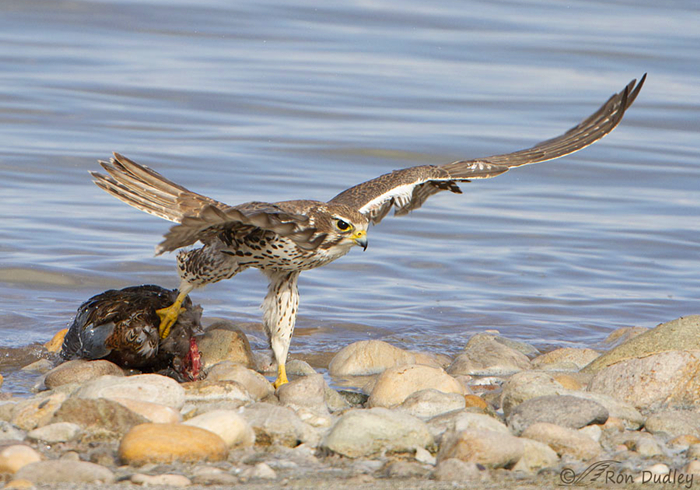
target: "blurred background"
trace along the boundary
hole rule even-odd
[[[544,349],[562,345],[593,346],[619,326],[649,326],[700,311],[700,49],[700,7],[695,1],[527,1],[373,0],[340,2],[191,0],[4,0],[0,4],[0,345],[5,349],[4,374],[12,370],[12,349],[44,341],[69,323],[81,302],[103,290],[147,283],[178,287],[174,255],[153,257],[154,248],[171,224],[125,205],[97,188],[86,173],[116,150],[197,192],[231,204],[304,198],[327,200],[346,188],[397,168],[485,156],[517,150],[562,133],[596,110],[612,94],[648,71],[646,86],[618,129],[596,145],[565,159],[517,169],[495,179],[462,185],[464,196],[442,193],[408,217],[388,218],[371,231],[368,251],[356,250],[329,266],[302,274],[300,315],[290,353],[297,356],[333,352],[356,340],[375,338],[413,349],[454,354],[472,334],[489,328]],[[243,323],[255,349],[266,347],[258,325],[267,280],[254,269],[191,294],[210,320],[221,318]]]

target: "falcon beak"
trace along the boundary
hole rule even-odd
[[[358,246],[361,246],[365,251],[368,245],[367,232],[364,230],[357,230],[354,234],[350,236],[350,239],[354,241]]]

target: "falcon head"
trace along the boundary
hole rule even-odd
[[[337,249],[345,254],[352,247],[356,245],[366,249],[368,244],[367,233],[369,222],[366,216],[351,208],[345,205],[328,203],[318,207],[313,214],[314,226],[318,233],[326,234],[326,238],[320,246],[323,249]]]

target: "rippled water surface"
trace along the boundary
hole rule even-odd
[[[594,345],[617,326],[652,325],[700,310],[700,10],[696,2],[608,1],[356,1],[352,2],[186,0],[3,0],[0,11],[0,347],[13,348],[45,341],[68,323],[81,302],[102,290],[146,283],[177,287],[173,255],[153,257],[154,248],[170,224],[124,205],[93,185],[87,172],[116,150],[197,191],[231,204],[253,200],[328,199],[347,187],[397,168],[509,152],[561,133],[581,120],[633,78],[650,73],[645,88],[619,128],[598,144],[565,159],[517,169],[497,178],[463,185],[464,195],[439,194],[407,218],[388,218],[370,232],[370,247],[300,277],[301,307],[292,355],[334,351],[357,339],[380,338],[414,349],[453,353],[475,332],[492,329],[543,348],[562,344]],[[257,323],[267,282],[256,270],[193,293],[208,317]],[[255,348],[265,346],[261,333],[250,328]]]

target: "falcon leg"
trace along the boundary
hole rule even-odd
[[[161,339],[167,338],[173,325],[177,321],[178,315],[186,310],[181,307],[182,303],[186,297],[194,288],[192,285],[183,281],[180,286],[179,293],[175,302],[170,306],[156,311],[161,320],[159,327],[159,334]]]
[[[265,329],[270,339],[270,344],[276,359],[278,367],[278,376],[273,385],[276,389],[288,382],[285,365],[289,347],[294,329],[299,298],[297,286],[299,271],[264,271],[271,281],[263,305],[263,321]]]

